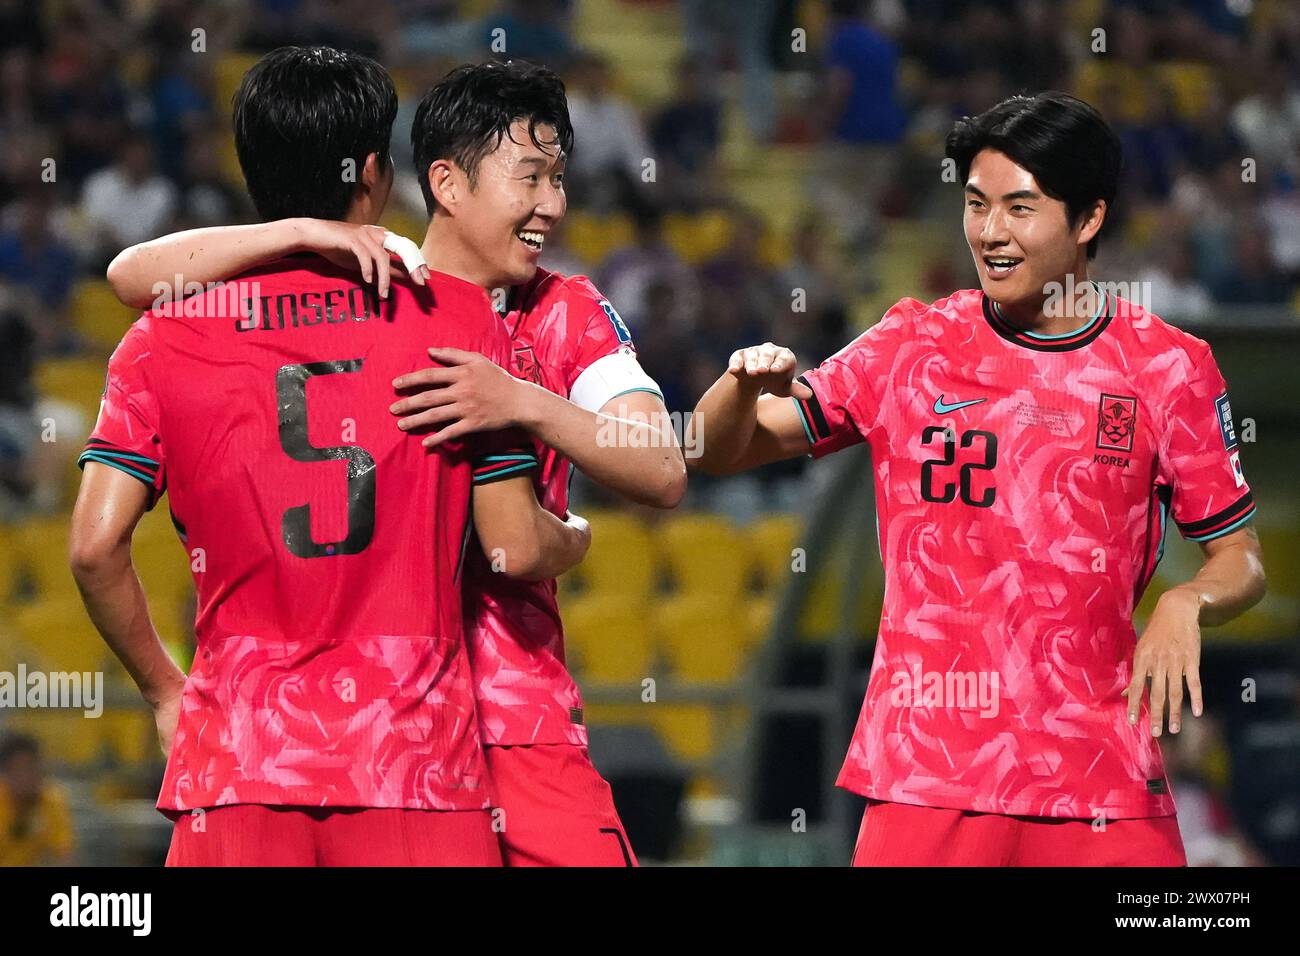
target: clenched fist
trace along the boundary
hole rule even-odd
[[[790,349],[767,342],[762,345],[748,347],[734,352],[729,361],[728,372],[744,383],[780,397],[810,398],[813,392],[807,386],[794,381],[797,365],[796,357]]]

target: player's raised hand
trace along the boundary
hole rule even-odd
[[[521,388],[530,387],[481,354],[453,348],[429,348],[428,353],[439,366],[428,367],[398,377],[392,384],[400,391],[417,390],[392,404],[389,411],[401,418],[397,425],[404,431],[439,430],[423,439],[424,447],[432,447],[472,432],[499,430],[517,424]]]
[[[390,292],[392,265],[391,253],[398,254],[405,269],[416,284],[425,285],[429,271],[414,243],[378,226],[324,220],[304,219],[300,229],[300,247],[305,250],[318,253],[343,268],[360,269],[363,281],[376,284],[381,299],[386,299]]]
[[[1161,736],[1167,706],[1170,734],[1180,730],[1184,679],[1191,699],[1192,714],[1199,717],[1203,711],[1202,691],[1199,676],[1199,661],[1201,640],[1199,621],[1200,603],[1196,593],[1174,587],[1161,596],[1146,629],[1135,647],[1132,679],[1125,693],[1128,699],[1129,724],[1137,724],[1143,691],[1150,678],[1150,726],[1153,737]]]
[[[733,353],[728,364],[728,373],[740,380],[774,395],[785,397],[807,398],[813,395],[810,388],[793,380],[797,370],[797,359],[790,349],[768,342],[761,345],[744,348]]]

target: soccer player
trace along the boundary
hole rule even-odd
[[[795,355],[770,343],[738,351],[696,408],[707,439],[699,466],[720,475],[807,453],[816,458],[864,441],[872,452],[885,596],[869,687],[839,785],[869,798],[853,859],[855,865],[1182,865],[1185,861],[1157,739],[1167,715],[1170,733],[1180,730],[1185,681],[1194,715],[1202,712],[1199,666],[1200,626],[1225,623],[1260,600],[1265,585],[1257,537],[1249,524],[1256,508],[1242,472],[1226,387],[1207,344],[1090,281],[1087,269],[1115,196],[1122,152],[1117,138],[1094,108],[1063,93],[1009,99],[954,126],[945,147],[965,186],[964,230],[981,284],[928,304],[903,298],[872,328],[797,380]],[[1162,553],[1168,516],[1206,555],[1195,578],[1164,593],[1139,641],[1131,617]]]
[[[514,61],[459,67],[428,92],[411,129],[417,169],[431,220],[421,252],[427,265],[487,289],[509,289],[501,317],[512,342],[511,374],[464,350],[431,349],[438,365],[405,375],[396,382],[403,390],[422,389],[392,404],[402,428],[430,433],[423,440],[431,446],[482,431],[520,425],[538,439],[540,496],[546,508],[563,517],[574,463],[594,480],[644,504],[673,508],[685,492],[685,465],[658,388],[638,365],[630,333],[614,308],[587,278],[552,273],[537,266],[547,236],[566,213],[563,173],[573,144],[563,85],[549,69]],[[607,785],[589,761],[581,695],[566,666],[555,582],[506,580],[475,554],[467,569],[466,620],[481,729],[498,805],[504,812],[500,841],[507,865],[634,865],[635,859]],[[194,230],[127,250],[115,262],[112,277],[126,302],[148,295],[153,282],[182,272],[188,282],[221,279],[266,258],[305,245],[343,261],[354,256],[383,293],[389,277],[381,230],[334,223],[288,221],[254,226]],[[614,424],[628,441],[602,441]]]
[[[82,457],[85,472],[72,523],[70,559],[91,617],[155,711],[168,762],[158,806],[176,820],[168,862],[175,865],[499,865],[463,627],[461,580],[471,521],[481,547],[492,551],[506,575],[547,580],[581,560],[590,538],[579,518],[569,524],[539,506],[532,487],[535,453],[522,433],[487,433],[431,450],[391,425],[392,379],[423,364],[430,341],[509,361],[509,342],[481,287],[433,272],[424,287],[397,281],[383,303],[347,272],[313,256],[298,256],[265,265],[194,298],[149,311],[133,325],[112,357],[98,423]],[[236,143],[250,194],[262,216],[319,216],[373,223],[384,204],[393,176],[388,146],[398,102],[389,76],[367,58],[322,48],[284,48],[263,58],[243,79],[235,104]],[[169,659],[156,634],[129,555],[132,529],[164,494],[192,565],[198,597],[196,658],[188,680]]]

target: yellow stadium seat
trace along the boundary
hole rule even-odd
[[[804,524],[797,516],[789,514],[770,514],[755,520],[748,528],[750,548],[762,589],[773,590],[781,588],[787,583],[792,572],[793,552]]]
[[[44,669],[62,671],[102,671],[111,653],[93,625],[80,601],[74,598],[46,600],[18,607],[14,614],[14,623],[26,646],[38,656],[39,660],[28,664],[38,664]]]
[[[102,723],[102,736],[114,757],[124,763],[136,765],[143,764],[160,754],[156,726],[151,712],[142,708],[134,709],[116,708],[105,711],[98,720]]]
[[[745,638],[748,645],[752,647],[761,643],[768,636],[774,624],[777,600],[772,593],[748,598],[745,603],[744,621],[746,628]]]
[[[0,610],[6,608],[15,597],[18,580],[19,563],[15,536],[8,526],[0,525]]]
[[[101,757],[104,747],[103,727],[100,720],[87,718],[81,710],[39,710],[15,711],[11,724],[14,730],[29,734],[39,740],[44,757],[54,762],[74,766],[83,766],[94,763]]]
[[[1214,69],[1206,64],[1189,61],[1177,61],[1160,65],[1159,72],[1172,92],[1177,112],[1184,120],[1193,120],[1205,113],[1215,89],[1218,84]]]
[[[568,577],[581,584],[587,594],[616,596],[633,601],[645,600],[655,590],[658,568],[654,556],[656,552],[654,539],[642,521],[633,515],[615,511],[597,510],[585,514],[592,527],[592,543],[586,558]]]
[[[652,703],[611,703],[586,701],[584,705],[584,719],[587,727],[628,727],[632,726],[647,727],[652,725],[652,710],[656,705]]]
[[[704,595],[680,595],[662,601],[655,609],[654,616],[657,633],[678,678],[683,681],[729,684],[739,679],[745,663],[749,624],[744,612],[744,601]]]
[[[92,427],[98,415],[99,405],[104,392],[107,366],[103,359],[66,358],[62,359],[46,359],[37,365],[34,378],[37,393],[43,397],[56,398],[78,408],[86,418],[86,427]],[[56,440],[64,437],[55,435]]]
[[[739,529],[725,517],[706,514],[684,514],[668,518],[661,526],[659,536],[663,554],[678,592],[710,595],[719,599],[733,598],[741,594],[746,586],[751,568],[749,550]]]
[[[646,705],[650,712],[651,724],[674,754],[688,762],[703,761],[714,753],[718,739],[716,715],[712,706],[707,704],[683,704],[661,701]]]
[[[668,245],[689,265],[698,265],[716,256],[726,248],[731,239],[731,221],[725,214],[717,212],[707,212],[694,215],[672,214],[664,219],[664,238]]]
[[[599,595],[576,598],[564,610],[566,642],[574,663],[581,671],[584,680],[613,683],[637,683],[651,675],[655,656],[654,637],[649,618],[643,605],[616,597]]]
[[[78,592],[68,563],[68,520],[66,516],[49,518],[29,519],[14,527],[15,557],[21,573],[25,572],[36,587],[38,599],[75,597]]]
[[[98,280],[89,280],[78,283],[74,291],[72,309],[76,328],[87,341],[106,350],[114,349],[129,327],[139,315],[137,311],[125,306],[118,300],[107,282]]]
[[[575,211],[566,217],[564,232],[565,242],[577,257],[587,262],[600,263],[611,253],[630,244],[633,240],[633,227],[630,219],[625,216],[599,217]]]

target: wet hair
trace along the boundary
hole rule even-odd
[[[234,98],[234,125],[236,150],[247,188],[259,215],[266,220],[290,217],[345,218],[367,157],[374,153],[385,169],[391,162],[391,131],[399,107],[395,87],[387,71],[375,61],[360,54],[323,47],[282,47],[261,58],[244,76]],[[345,177],[346,161],[351,159],[353,176]]]
[[[437,205],[428,181],[428,167],[437,160],[449,160],[466,172],[471,188],[477,187],[477,174],[482,159],[497,148],[516,120],[526,120],[531,141],[539,148],[558,146],[566,155],[572,152],[574,140],[564,85],[551,69],[523,61],[513,60],[459,66],[427,92],[418,106],[411,131],[415,167],[428,212],[432,216]],[[537,127],[548,124],[556,130],[556,143],[547,143],[538,139]]]

